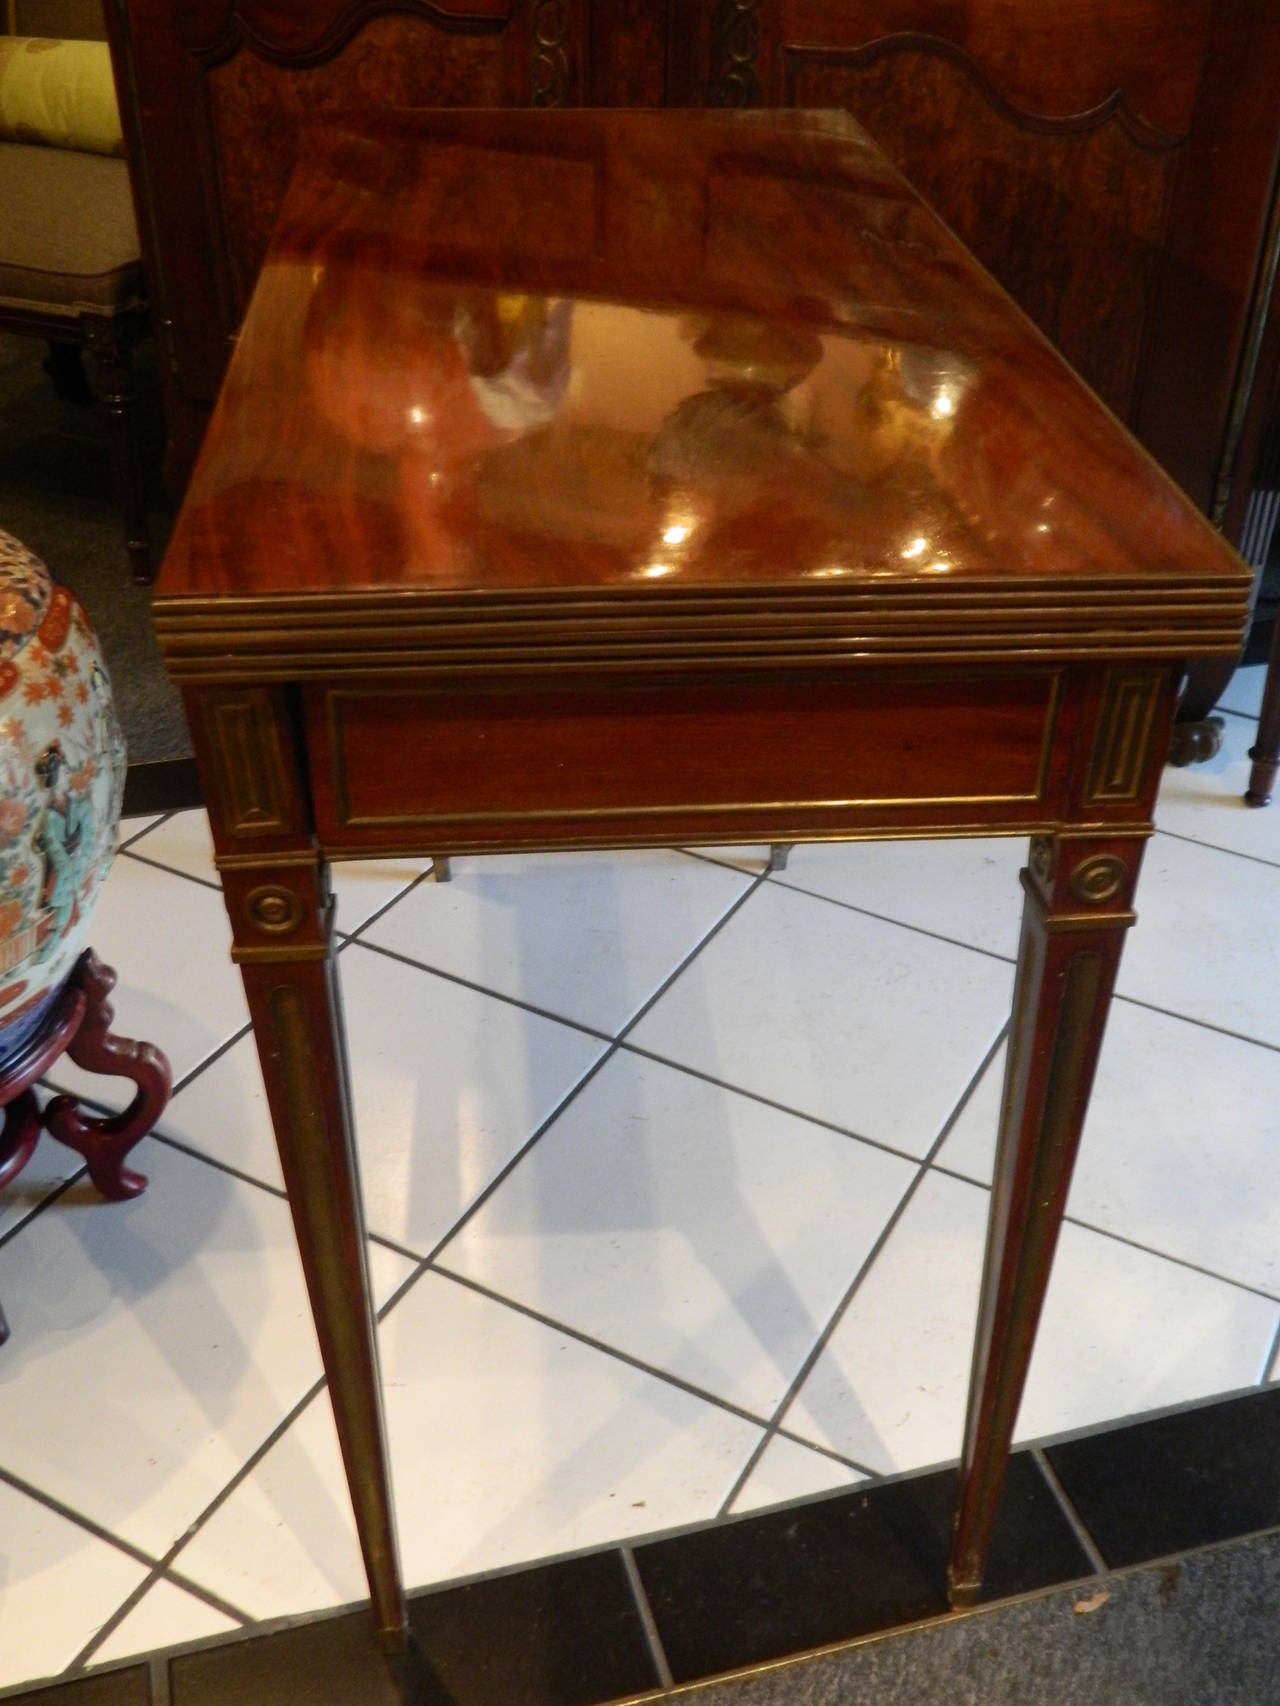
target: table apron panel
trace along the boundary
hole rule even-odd
[[[692,678],[477,690],[369,683],[306,689],[307,734],[316,825],[322,846],[343,849],[420,846],[427,851],[504,846],[598,845],[710,839],[856,835],[878,829],[956,830],[1040,825],[1055,816],[1065,787],[1075,709],[1057,668],[976,672],[889,672],[846,677]]]

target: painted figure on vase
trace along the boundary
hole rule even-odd
[[[81,951],[97,893],[111,861],[123,787],[125,755],[107,677],[85,614],[70,592],[54,583],[42,562],[16,539],[0,530],[0,1065],[7,1061],[34,1032]]]

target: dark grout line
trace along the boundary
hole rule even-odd
[[[120,853],[134,862],[196,884],[221,896],[222,890],[220,882],[195,875],[188,871],[169,866],[158,860],[132,850],[131,846],[120,848]]]
[[[619,1550],[637,1614],[641,1624],[660,1685],[664,1690],[675,1687],[674,1680],[658,1629],[657,1624],[630,1545],[623,1544]]]
[[[839,1303],[801,1365],[763,1435],[724,1498],[717,1514],[725,1516],[755,1469],[772,1439],[777,1435],[783,1419],[830,1341],[862,1284],[874,1266],[921,1184],[930,1171],[930,1164],[951,1132],[990,1063],[1005,1040],[1009,1025],[1006,1021],[985,1054],[917,1170],[857,1271]]]
[[[256,1467],[269,1451],[288,1430],[325,1386],[325,1378],[320,1376],[250,1454],[218,1492],[155,1564],[150,1576],[94,1635],[74,1658],[67,1671],[82,1668],[105,1641],[155,1580],[169,1579],[172,1563]],[[240,1616],[246,1624],[254,1620],[241,1611]]]
[[[147,1660],[148,1678],[149,1706],[172,1706],[172,1700],[168,1662],[164,1659],[152,1657]]]
[[[170,1102],[191,1085],[206,1069],[214,1064],[225,1054],[252,1031],[251,1021],[247,1021],[204,1057],[183,1076],[174,1083],[170,1095]]]
[[[750,878],[760,875],[769,876],[768,867],[763,872],[758,873],[743,865],[734,863],[726,858],[717,858],[710,851],[692,847],[681,847],[673,850],[683,855]]]
[[[763,873],[747,887],[643,1003],[603,1051],[578,1079],[498,1172],[446,1230],[397,1294],[400,1298],[428,1271],[450,1242],[480,1210],[556,1121],[616,1054],[624,1039],[756,891],[765,878]]]
[[[1012,966],[1016,966],[1016,952],[1006,954],[885,914],[801,886],[776,873],[772,875],[771,884],[812,900],[835,906],[873,920],[885,923],[939,942],[990,958]],[[1014,913],[1014,927],[1020,914]]]
[[[67,1178],[58,1184],[51,1187],[46,1195],[13,1224],[0,1233],[0,1248],[38,1217],[87,1173],[87,1165],[81,1165]]]
[[[1047,1485],[1094,1572],[1098,1574],[1107,1574],[1109,1567],[1101,1551],[1076,1507],[1042,1449],[1038,1446],[1031,1448],[1030,1455]]]
[[[1190,1259],[1130,1237],[1071,1213],[1065,1213],[1062,1221],[1107,1239],[1276,1304],[1280,1306],[1280,1292],[1274,1292],[1209,1268]],[[992,1188],[990,1184],[935,1160],[931,1165],[933,1171],[989,1193]]]
[[[1241,712],[1233,708],[1219,704],[1214,707],[1214,714],[1222,714],[1229,715],[1256,725],[1259,721],[1259,715],[1255,713],[1249,713]]]
[[[140,1602],[153,1585],[162,1578],[163,1573],[157,1566],[152,1569],[82,1646],[59,1674],[65,1678],[71,1678],[84,1671],[92,1657],[119,1627]]]
[[[637,1044],[627,1042],[619,1045],[623,1051],[665,1066],[718,1088],[743,1097],[780,1113],[873,1148],[916,1166],[921,1165],[921,1156],[895,1146],[881,1139],[873,1138],[818,1115],[807,1112],[699,1069]]]
[[[1280,858],[1272,860],[1237,849],[1228,847],[1196,837],[1165,829],[1158,829],[1157,834],[1164,837],[1252,862],[1273,870],[1280,866]]]
[[[1225,1036],[1275,1052],[1280,1053],[1280,1045],[1224,1026],[1216,1025],[1209,1021],[1170,1009],[1134,996],[1116,993],[1112,999],[1145,1009],[1182,1022],[1199,1026],[1216,1034]]]
[[[351,932],[337,932],[344,935],[348,942],[360,941],[365,930],[384,917],[386,913],[406,899],[418,888],[432,879],[434,867],[431,863],[407,884],[367,917]],[[331,875],[331,883],[333,879],[333,867],[330,867]],[[340,913],[340,901],[336,910]]]
[[[756,1427],[765,1427],[767,1418],[663,1368],[594,1336],[565,1322],[452,1269],[434,1262],[428,1265],[432,1272],[585,1346],[602,1353],[648,1376],[659,1379],[690,1396],[712,1405]]]
[[[418,960],[398,951],[354,935],[349,941],[369,951],[485,996],[601,1041],[608,1042],[613,1040],[610,1034],[580,1021],[490,987],[430,963]]]
[[[122,841],[118,843],[114,851],[119,854],[131,847],[134,843],[153,831],[158,829],[175,814],[172,811],[154,814],[144,813],[137,814],[148,818],[148,822],[141,828],[136,830]]]
[[[1278,1318],[1276,1329],[1269,1347],[1267,1356],[1263,1359],[1261,1376],[1258,1383],[1260,1387],[1266,1387],[1277,1371],[1277,1365],[1280,1360],[1280,1318]]]
[[[200,1600],[213,1609],[244,1627],[250,1627],[257,1621],[232,1602],[179,1571],[166,1569],[163,1578],[171,1585]]]
[[[831,1447],[816,1442],[799,1433],[780,1424],[775,1430],[775,1437],[787,1440],[855,1472],[869,1482],[895,1478],[884,1471],[875,1469]]]
[[[81,1512],[12,1471],[0,1465],[0,1481],[119,1551],[150,1569],[157,1567],[158,1561],[154,1555],[113,1533],[93,1518]]]

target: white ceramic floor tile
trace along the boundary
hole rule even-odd
[[[320,1373],[319,1357],[287,1207],[279,1198],[149,1139],[134,1153],[150,1184],[142,1197],[109,1206],[74,1188],[0,1248],[0,1294],[13,1334],[0,1359],[0,1464],[158,1557],[199,1513]],[[374,1249],[374,1284],[383,1296],[411,1269],[403,1257]]]
[[[117,857],[105,882],[90,932],[89,943],[119,977],[111,999],[115,1013],[114,1030],[121,1035],[154,1043],[168,1056],[176,1082],[249,1020],[240,974],[230,961],[230,933],[220,893],[142,863],[126,854]],[[58,1088],[78,1090],[105,1103],[128,1100],[133,1088],[126,1081],[85,1073],[63,1057],[49,1075]]]
[[[0,1689],[33,1679],[51,1676],[64,1669],[147,1574],[147,1567],[4,1482],[0,1482]]]
[[[0,1195],[0,1237],[10,1232],[62,1182],[83,1170],[84,1162],[77,1153],[57,1142],[46,1134],[42,1134],[30,1161],[20,1174]]]
[[[1280,1192],[1263,1186],[1273,1172],[1280,1101],[1280,1053],[1119,1001],[1111,1012],[1068,1207],[1072,1216],[1234,1280],[1280,1294]],[[1005,1056],[1001,1049],[939,1152],[939,1163],[986,1184],[991,1179]]]
[[[1256,736],[1255,726],[1237,717],[1225,718],[1222,747],[1217,756],[1208,763],[1165,769],[1156,811],[1156,822],[1162,829],[1280,865],[1280,802],[1267,809],[1250,808],[1242,798],[1249,782],[1251,763],[1247,753]]]
[[[1280,1047],[1280,890],[1275,869],[1250,859],[1157,834],[1146,850],[1137,892],[1138,924],[1125,948],[1116,985],[1120,994]]]
[[[232,1631],[241,1626],[196,1596],[163,1579],[152,1585],[92,1657],[94,1666]]]
[[[960,1449],[989,1192],[935,1172],[923,1181],[785,1419],[787,1428],[881,1471],[907,1470],[958,1457]],[[1015,1438],[1025,1439],[1089,1425],[1247,1385],[1260,1378],[1280,1309],[1265,1299],[1071,1224],[1064,1226]]]
[[[756,892],[653,1007],[630,1036],[637,1045],[792,1108],[920,1157],[931,1145],[1007,1017],[1012,991],[1012,965],[769,883]]]
[[[852,1485],[866,1478],[837,1461],[785,1437],[775,1435],[731,1504],[729,1514],[735,1515],[811,1497]]]
[[[456,859],[451,883],[421,886],[370,927],[369,939],[402,954],[577,1022],[615,1034],[707,933],[748,884],[746,874],[674,852],[641,851],[606,854],[573,853]]]
[[[605,1065],[442,1254],[441,1264],[768,1420],[917,1170],[907,1161],[624,1050]]]
[[[357,1135],[368,1224],[372,1230],[426,1254],[569,1091],[607,1046],[597,1039],[356,944],[342,951],[340,965],[350,1051]],[[162,1120],[162,1130],[269,1184],[282,1182],[254,1045],[247,1035],[178,1096]]]
[[[401,1546],[407,1581],[416,1586],[713,1516],[759,1432],[752,1425],[439,1276],[427,1275],[389,1314],[382,1329],[382,1354]],[[180,1570],[259,1618],[366,1596],[328,1403],[314,1402],[179,1555]]]
[[[1027,860],[1028,838],[1002,838],[808,844],[794,848],[786,871],[774,880],[1012,959],[1017,953],[1022,905],[1019,872]]]
[[[347,934],[361,927],[371,915],[404,891],[430,865],[430,859],[395,858],[346,862],[333,866],[333,886],[337,905],[336,928]],[[132,846],[131,852],[206,883],[219,884],[207,816],[203,809],[174,814]]]
[[[1255,718],[1259,715],[1266,674],[1266,664],[1259,664],[1237,669],[1221,698],[1219,708],[1232,711]]]

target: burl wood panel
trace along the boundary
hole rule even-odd
[[[765,680],[610,681],[607,686],[509,688],[456,694],[409,685],[308,690],[307,717],[317,824],[322,845],[468,845],[669,839],[674,831],[707,839],[724,823],[757,821],[766,829],[806,821],[814,831],[858,833],[859,824],[973,823],[980,814],[1015,825],[1053,818],[1062,800],[1076,715],[1074,700],[1063,708],[1059,671],[978,675],[912,674],[840,681],[775,673]]]
[[[1143,339],[1179,155],[1177,146],[1161,138],[1135,137],[1116,108],[1094,119],[1033,122],[1021,119],[968,65],[929,49],[895,51],[860,67],[808,56],[797,59],[789,93],[800,106],[846,106],[861,120],[966,243],[1116,412],[1126,418],[1132,409]]]
[[[442,32],[425,18],[392,14],[371,19],[329,60],[299,67],[273,63],[246,46],[208,74],[208,91],[222,202],[223,229],[236,313],[244,314],[296,158],[300,124],[330,110],[369,106],[482,106],[503,104],[503,42],[497,35]]]

